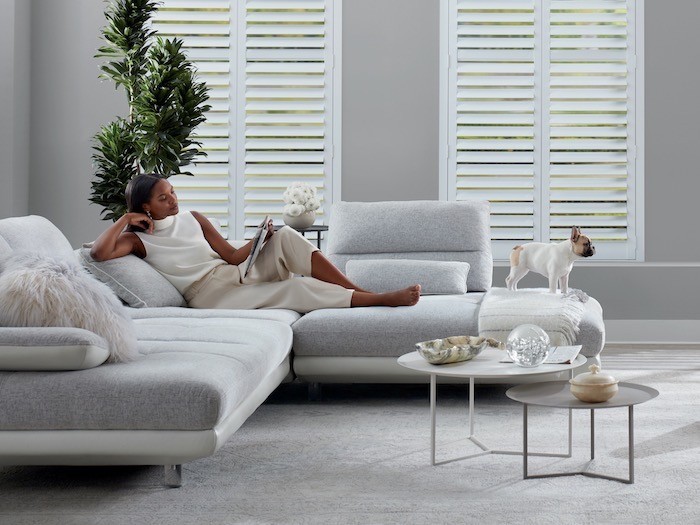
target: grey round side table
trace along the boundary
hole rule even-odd
[[[569,383],[564,381],[522,385],[511,388],[506,392],[507,397],[523,404],[523,479],[528,479],[580,475],[617,481],[630,484],[634,483],[634,429],[633,406],[651,400],[659,395],[658,391],[652,388],[635,384],[622,382],[618,384],[619,391],[614,397],[607,401],[600,403],[588,403],[580,401],[570,393]],[[566,472],[532,475],[528,474],[528,405],[568,409],[590,409],[590,450],[591,462],[595,457],[595,410],[611,408],[628,407],[628,455],[629,473],[627,479],[589,472],[590,460],[583,471]]]

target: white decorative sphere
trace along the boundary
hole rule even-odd
[[[546,360],[549,354],[550,348],[550,339],[547,333],[543,329],[536,325],[530,324],[524,324],[517,327],[510,332],[506,342],[506,350],[509,356],[516,365],[524,367],[536,367]]]

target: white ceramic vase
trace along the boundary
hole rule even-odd
[[[292,216],[283,211],[283,220],[285,224],[295,229],[304,229],[309,227],[313,225],[315,221],[316,216],[315,211],[307,211],[297,216]]]

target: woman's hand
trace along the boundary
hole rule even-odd
[[[274,233],[275,232],[274,227],[273,221],[271,218],[266,225],[267,229],[267,233],[265,239],[265,241],[269,240],[270,238]]]
[[[145,229],[146,233],[152,234],[154,225],[152,219],[147,215],[143,213],[130,212],[125,215],[127,221],[127,225],[132,226],[140,227]]]

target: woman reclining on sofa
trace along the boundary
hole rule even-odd
[[[250,255],[252,241],[237,249],[231,246],[205,217],[197,212],[179,212],[177,198],[172,186],[165,178],[145,174],[134,177],[127,185],[126,196],[128,212],[98,237],[91,250],[92,259],[102,261],[133,254],[147,261],[178,289],[191,308],[229,308],[233,309],[284,308],[304,313],[321,308],[339,308],[361,306],[408,306],[416,304],[420,297],[420,284],[388,293],[372,293],[357,287],[312,244],[299,233],[287,226],[275,233],[272,221],[267,224],[266,244],[246,276],[243,264]],[[294,274],[302,274],[305,278],[292,278]]]

